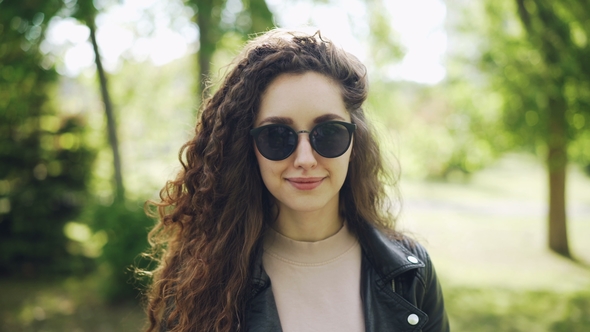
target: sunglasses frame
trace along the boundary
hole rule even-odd
[[[299,140],[299,134],[304,133],[310,134],[320,126],[328,124],[338,124],[343,126],[347,129],[349,136],[348,143],[346,149],[341,153],[335,156],[326,156],[316,149],[314,141],[310,138],[310,144],[313,150],[321,156],[327,158],[335,158],[339,157],[345,153],[348,149],[352,141],[352,136],[356,129],[356,124],[347,122],[339,121],[328,121],[326,122],[318,123],[310,130],[303,130],[297,131],[291,127],[287,125],[283,124],[270,124],[258,127],[250,130],[250,135],[253,136],[255,144],[258,147],[257,139],[260,133],[265,129],[275,127],[286,127],[290,130],[295,133],[297,140],[294,145],[292,150],[283,158],[270,158],[265,155],[258,149],[262,156],[270,160],[274,161],[278,161],[286,159],[293,154],[297,147]]]

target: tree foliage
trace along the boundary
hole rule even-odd
[[[464,19],[471,20],[472,34],[478,34],[477,42],[481,56],[478,68],[488,75],[485,80],[489,82],[488,91],[499,96],[503,132],[497,135],[507,138],[504,147],[529,151],[542,155],[546,162],[549,182],[548,204],[549,208],[549,248],[566,256],[570,255],[567,237],[565,196],[566,172],[568,161],[572,160],[586,164],[590,161],[590,137],[587,132],[590,121],[590,47],[587,40],[590,35],[590,1],[517,0],[510,2],[489,1],[481,2],[484,15],[468,15],[464,12]],[[480,19],[476,22],[474,16]]]
[[[547,144],[549,128],[551,122],[550,111],[556,108],[549,105],[549,101],[563,103],[564,129],[563,138],[572,143],[579,139],[585,141],[584,135],[590,123],[590,50],[587,39],[590,33],[590,2],[584,7],[583,2],[573,1],[558,2],[525,0],[519,0],[512,3],[489,2],[486,9],[490,21],[487,33],[487,49],[482,58],[482,68],[487,72],[495,73],[492,79],[493,86],[505,96],[503,111],[504,122],[515,143],[534,151],[539,147]],[[588,162],[590,156],[577,151],[573,155],[575,161]]]
[[[67,270],[66,261],[69,257],[66,249],[67,239],[64,235],[63,225],[80,211],[85,200],[86,184],[93,155],[85,146],[83,140],[84,120],[78,116],[59,114],[51,102],[50,95],[58,77],[52,67],[45,62],[39,48],[47,23],[62,8],[62,1],[29,1],[5,0],[0,3],[0,254],[0,272],[11,275],[23,275],[36,276],[42,269]]]

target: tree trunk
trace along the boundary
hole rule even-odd
[[[565,117],[566,103],[561,96],[549,98],[549,126],[547,166],[549,178],[549,204],[548,227],[548,237],[550,249],[561,255],[567,257],[571,257],[568,242],[566,216],[566,182],[567,154],[566,121]]]
[[[119,150],[119,146],[116,128],[116,123],[112,105],[109,94],[106,75],[102,65],[100,54],[96,38],[96,28],[93,19],[87,23],[90,30],[90,35],[95,55],[95,61],[99,78],[101,93],[105,109],[107,121],[108,138],[113,154],[115,182],[115,201],[120,202],[124,201],[125,193],[122,174],[122,170]]]
[[[217,42],[221,39],[223,32],[220,26],[221,12],[227,1],[223,0],[189,0],[188,2],[195,8],[197,13],[194,18],[199,28],[199,47],[198,58],[199,72],[197,76],[196,93],[202,99],[207,97],[204,93],[206,80],[210,77],[212,59],[217,47]],[[243,0],[244,9],[249,12],[252,24],[248,33],[254,33],[266,31],[274,26],[272,13],[269,9],[265,0]]]
[[[548,149],[547,166],[549,185],[549,195],[548,236],[549,248],[557,253],[566,257],[571,257],[568,241],[566,211],[566,170],[568,161],[567,152],[568,138],[567,134],[568,124],[565,116],[568,106],[564,96],[565,79],[562,66],[566,62],[561,58],[562,47],[569,43],[569,29],[567,23],[561,22],[555,15],[550,1],[533,1],[537,10],[534,15],[528,10],[524,0],[516,0],[519,16],[529,35],[531,41],[540,51],[545,63],[549,68],[546,93],[548,97],[548,131],[546,141]],[[537,17],[541,25],[536,27],[532,22],[533,15]]]
[[[198,55],[199,73],[197,83],[197,94],[201,100],[205,97],[203,94],[206,80],[210,74],[210,69],[213,55],[216,49],[216,44],[220,37],[218,31],[219,19],[214,15],[213,10],[216,5],[215,0],[203,0],[198,1],[197,22],[199,29],[199,43],[200,43]]]
[[[249,9],[251,21],[251,26],[249,30],[249,34],[254,34],[264,32],[274,27],[273,15],[269,8],[265,0],[250,0],[248,6],[249,4]]]

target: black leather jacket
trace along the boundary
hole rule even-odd
[[[447,315],[445,311],[442,292],[434,268],[426,251],[422,246],[409,240],[391,240],[376,229],[370,228],[364,240],[359,239],[363,252],[361,266],[361,294],[365,319],[366,332],[382,332],[413,331],[436,332],[450,331]],[[250,332],[276,332],[282,330],[269,278],[263,268],[260,260],[259,268],[254,272],[251,296],[247,306],[246,323],[246,330]]]

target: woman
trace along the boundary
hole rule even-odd
[[[161,193],[161,203],[155,203],[161,221],[149,235],[156,253],[160,253],[160,263],[154,274],[148,302],[149,331],[449,331],[440,285],[425,249],[393,230],[393,218],[388,214],[383,179],[386,175],[378,147],[361,107],[367,96],[366,68],[354,57],[320,36],[274,30],[251,41],[236,59],[216,93],[204,102],[195,135],[181,150],[182,170],[174,181],[169,181]]]

